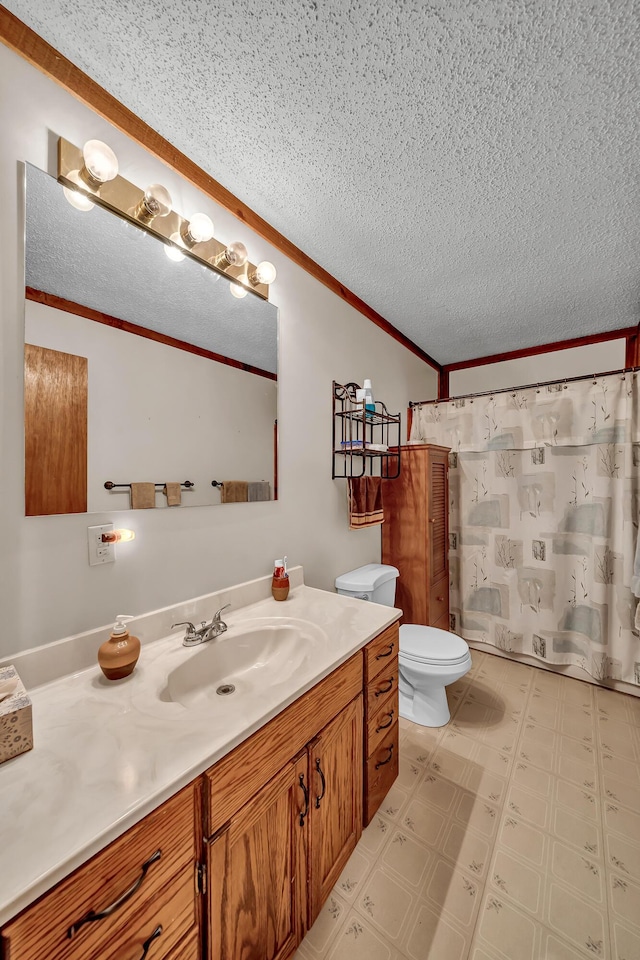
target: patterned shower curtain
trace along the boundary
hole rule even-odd
[[[600,682],[611,678],[640,685],[640,641],[634,618],[637,601],[631,589],[638,526],[640,451],[637,374],[627,373],[504,392],[493,395],[424,404],[413,409],[411,441],[431,442],[450,447],[450,565],[452,629],[468,640],[492,644],[504,652],[523,653],[553,664],[576,664]]]

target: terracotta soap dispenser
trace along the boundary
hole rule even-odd
[[[111,634],[110,638],[101,645],[98,652],[98,662],[105,676],[110,680],[118,680],[130,675],[134,669],[140,654],[140,642],[138,638],[130,635],[126,623],[134,617],[126,615],[118,615]]]

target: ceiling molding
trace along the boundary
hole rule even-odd
[[[4,7],[0,4],[0,41],[25,59],[122,132],[134,140],[257,233],[299,266],[390,336],[438,372],[442,366],[405,335],[252,210],[110,94]]]
[[[479,358],[443,365],[442,371],[445,376],[454,371],[500,362],[524,358],[618,339],[628,340],[637,337],[639,328],[634,326],[596,334],[588,335],[508,352],[494,354]]]

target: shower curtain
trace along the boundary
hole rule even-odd
[[[494,645],[505,653],[524,653],[549,663],[578,665],[598,681],[613,679],[640,685],[640,639],[634,620],[637,601],[631,589],[638,528],[638,478],[640,471],[640,441],[637,374],[626,373],[420,405],[413,410],[411,442],[431,442],[450,447],[450,573],[452,629],[466,639]]]

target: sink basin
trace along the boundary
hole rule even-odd
[[[259,695],[261,691],[284,683],[309,662],[314,651],[328,642],[324,631],[312,623],[291,618],[263,618],[246,621],[229,629],[218,639],[209,641],[198,648],[197,652],[168,675],[167,690],[170,700],[189,707],[236,700],[239,695],[246,694]],[[233,691],[228,690],[229,685],[235,687]]]

